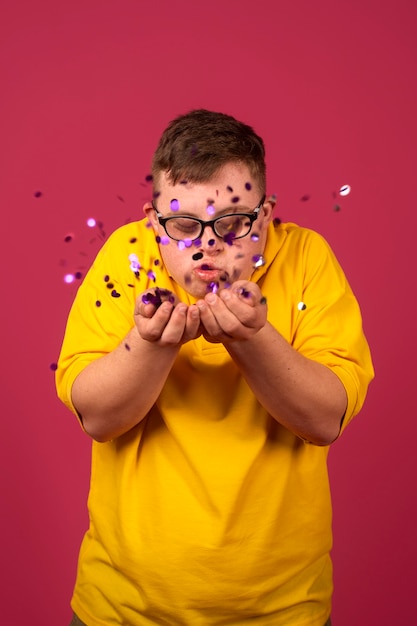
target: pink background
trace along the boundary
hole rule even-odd
[[[2,549],[1,622],[13,626],[67,624],[79,544],[87,522],[86,503],[89,475],[89,443],[72,416],[56,399],[51,365],[57,358],[68,311],[77,286],[63,284],[64,273],[90,264],[101,242],[84,223],[90,215],[102,221],[107,233],[127,220],[139,217],[150,192],[144,181],[160,133],[171,118],[196,106],[222,110],[250,123],[267,140],[269,192],[278,194],[277,216],[320,230],[335,250],[359,299],[377,373],[364,410],[330,451],[330,470],[334,498],[335,626],[414,624],[415,620],[416,505],[415,404],[412,392],[416,377],[415,196],[417,156],[416,37],[415,0],[279,0],[241,1],[141,0],[17,0],[3,4],[0,11],[1,81],[1,315],[2,381],[1,524]],[[338,199],[341,209],[335,212],[333,193],[346,183],[352,185],[351,195]],[[70,244],[63,241],[70,231],[76,236]]]

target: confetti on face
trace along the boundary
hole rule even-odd
[[[215,212],[215,207],[211,204],[209,204],[206,209],[208,214],[211,215],[213,215]]]
[[[239,196],[234,196],[234,198],[233,196],[231,200],[233,204],[234,202],[235,204],[239,202],[240,199]]]
[[[305,303],[301,301],[300,301],[297,306],[298,310],[301,311],[306,309],[307,308]]]
[[[252,256],[252,260],[254,264],[254,268],[258,268],[264,265],[265,265],[265,260],[263,256],[264,255],[259,254]]]
[[[86,224],[87,222],[87,226],[91,228],[95,227],[97,224],[96,220],[93,218],[88,218]]]
[[[216,243],[214,239],[210,239],[208,242],[208,245],[211,246],[215,245],[215,243]]]
[[[260,236],[258,235],[260,234],[254,233],[252,234],[251,235],[251,240],[255,242],[259,241]]]
[[[233,245],[233,242],[236,237],[235,233],[234,232],[230,232],[223,236],[223,240],[224,240],[226,244],[230,246]]]
[[[233,192],[233,188],[231,186],[227,186],[227,190],[231,193]]]
[[[192,257],[192,259],[196,261],[202,258],[203,258],[203,253],[199,252],[195,253]]]
[[[245,189],[249,191],[252,189],[252,186],[250,182],[246,182],[245,185]]]
[[[170,202],[170,209],[175,212],[179,210],[180,206],[180,204],[178,200],[176,199],[172,199]]]
[[[193,243],[195,247],[200,247],[202,244],[202,240],[200,238],[196,238],[198,239],[193,240]]]
[[[346,196],[350,194],[351,190],[351,189],[350,185],[344,185],[340,188],[339,193],[342,196]]]
[[[130,347],[127,343],[124,343],[124,346],[127,351],[130,351],[131,348]]]
[[[183,250],[186,248],[186,245],[184,241],[182,240],[181,240],[177,242],[177,245],[178,249],[182,251]]]

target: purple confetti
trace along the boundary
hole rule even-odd
[[[254,233],[251,236],[251,240],[255,242],[259,241],[260,236],[258,235],[260,234]]]
[[[263,256],[264,255],[259,254],[252,256],[252,260],[254,264],[254,268],[258,268],[264,265],[265,265],[265,260]]]
[[[239,196],[234,196],[234,198],[233,196],[231,200],[233,204],[234,202],[235,204],[239,202],[240,199]]]
[[[228,185],[227,188],[228,191],[232,193],[233,192],[233,188],[232,187]]]
[[[202,258],[203,258],[203,253],[199,252],[195,253],[192,257],[192,259],[196,261]]]
[[[137,238],[136,237],[132,237],[129,241],[129,243],[133,243],[132,244],[136,242],[137,240]]]
[[[99,308],[100,306],[101,308],[101,302],[102,301],[98,300],[95,302],[95,306]]]
[[[213,215],[215,212],[215,207],[211,204],[209,204],[206,209],[208,214],[211,215]]]
[[[35,193],[33,194],[35,198],[38,198],[42,196],[44,194],[40,191],[35,191],[37,192],[33,192]]]
[[[58,367],[57,363],[52,363],[50,364],[50,368],[52,371],[56,371],[58,368]]]
[[[213,281],[209,283],[207,287],[207,291],[213,293],[217,293],[219,289],[219,283],[214,281]]]
[[[210,239],[208,242],[208,245],[211,246],[215,245],[216,241],[214,239]]]
[[[173,211],[175,212],[179,210],[180,206],[179,202],[177,199],[173,199],[170,201],[170,205],[171,211]]]
[[[153,177],[152,174],[149,174],[145,176],[145,181],[148,182],[148,183],[153,181]]]
[[[234,232],[230,232],[223,236],[223,240],[227,243],[226,244],[230,246],[233,245],[233,242],[236,237],[235,233]]]
[[[111,296],[115,298],[119,298],[120,297],[120,293],[118,293],[114,288],[112,292],[111,291]]]
[[[74,236],[74,235],[70,233],[65,236],[64,241],[65,242],[67,243],[72,241]]]
[[[131,348],[130,347],[127,343],[124,343],[124,345],[127,351],[130,351]]]
[[[245,183],[245,186],[246,190],[251,190],[252,188],[252,186],[250,182],[246,182],[248,183]]]

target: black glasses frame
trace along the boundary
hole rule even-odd
[[[264,195],[257,206],[253,210],[251,213],[247,213],[239,212],[222,215],[212,220],[205,221],[191,216],[180,216],[192,220],[200,224],[201,230],[198,236],[190,240],[195,241],[201,238],[207,226],[211,227],[218,238],[223,239],[225,238],[216,231],[216,222],[224,218],[229,217],[243,216],[250,220],[250,227],[248,232],[244,235],[234,237],[234,239],[238,239],[246,237],[251,232],[254,221],[255,222],[259,215],[260,210],[265,202],[266,196]],[[179,216],[176,215],[164,217],[158,210],[153,201],[152,200],[152,205],[159,223],[164,229],[169,238],[175,241],[182,241],[172,236],[167,232],[166,225],[170,220],[179,219]]]

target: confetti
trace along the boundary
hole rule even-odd
[[[73,233],[71,233],[67,234],[64,238],[64,242],[68,243],[72,241],[74,237]]]
[[[86,224],[87,222],[87,226],[91,228],[94,228],[97,224],[96,220],[93,218],[88,218]]]
[[[262,298],[261,296],[260,304],[266,304],[267,302],[267,298],[263,296]]]
[[[153,304],[157,309],[162,303],[164,298],[168,300],[169,302],[173,303],[175,302],[175,298],[171,291],[164,289],[156,288],[155,293],[149,292],[142,295],[142,302],[145,304]]]
[[[227,186],[227,190],[232,193],[233,192],[233,188],[231,186]]]
[[[245,189],[247,190],[251,190],[252,188],[252,186],[250,182],[246,182],[245,185]]]
[[[336,204],[337,205],[334,205],[333,209],[335,212],[339,212],[341,209],[340,205]]]
[[[209,283],[207,287],[207,291],[210,293],[217,293],[219,289],[219,283],[214,281],[213,281]]]
[[[231,200],[233,204],[234,202],[235,204],[239,202],[240,198],[239,196],[234,196],[234,198],[233,196]]]
[[[265,265],[265,260],[263,256],[264,255],[259,254],[252,256],[252,260],[254,264],[254,268],[258,268],[264,265]]]
[[[192,259],[196,261],[202,258],[203,258],[203,253],[199,252],[195,253],[192,257]]]
[[[178,200],[177,199],[173,199],[170,201],[170,205],[171,211],[173,211],[175,212],[179,210],[180,206],[180,204]]]
[[[242,287],[238,290],[238,294],[243,296],[245,298],[249,298],[251,296],[251,292]]]
[[[211,246],[215,245],[215,243],[216,243],[214,239],[210,239],[208,242],[208,245]]]
[[[306,309],[307,308],[305,303],[301,301],[300,301],[297,306],[298,310],[301,311]]]
[[[130,347],[127,343],[124,343],[124,346],[127,351],[130,351],[131,348]]]
[[[50,364],[50,368],[52,371],[56,371],[58,368],[57,362],[56,364],[55,362]]]
[[[44,194],[40,191],[35,191],[37,192],[33,192],[35,193],[33,194],[35,198],[38,198],[42,196]]]
[[[340,188],[339,193],[342,196],[346,196],[350,194],[351,190],[351,189],[350,185],[344,185]]]
[[[145,181],[148,182],[148,183],[153,181],[153,177],[152,174],[149,174],[145,176]]]
[[[230,246],[233,245],[233,242],[236,237],[235,233],[234,232],[230,232],[223,236],[223,240],[227,243],[226,244]]]
[[[97,308],[101,307],[101,301],[99,300],[98,299],[95,303],[95,305]]]
[[[260,237],[259,234],[255,233],[254,232],[251,236],[251,240],[255,242],[259,240]]]
[[[130,268],[135,274],[138,273],[141,267],[140,263],[136,254],[132,253],[133,254],[130,254],[128,258],[130,263]]]
[[[215,207],[211,204],[209,204],[206,209],[208,214],[211,215],[213,215],[215,212]]]
[[[66,274],[64,277],[64,281],[66,284],[70,284],[74,282],[75,278],[76,277],[72,274]]]
[[[120,297],[120,293],[118,293],[114,288],[111,293],[111,296],[115,298],[119,298]]]
[[[300,201],[305,202],[309,200],[310,199],[310,195],[308,194],[303,195],[300,199]]]

